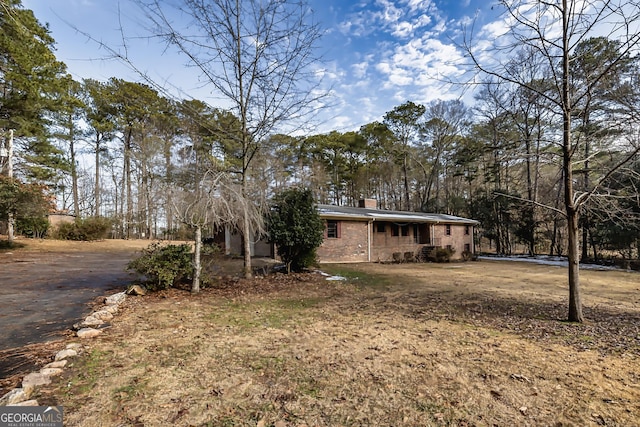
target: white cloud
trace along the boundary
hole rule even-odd
[[[395,27],[392,33],[393,35],[397,37],[404,38],[411,36],[413,33],[414,27],[411,23],[404,21],[399,23],[395,26]]]
[[[333,61],[328,63],[323,67],[319,67],[314,70],[315,77],[319,80],[337,81],[344,79],[346,73],[338,66],[337,62]]]
[[[406,38],[414,35],[417,30],[426,26],[431,23],[431,18],[427,15],[422,15],[411,21],[403,21],[399,22],[393,27],[392,31],[392,35],[396,37],[402,38]]]
[[[410,36],[418,29],[423,28],[431,24],[435,18],[440,20],[439,13],[432,0],[376,0],[373,5],[366,3],[356,6],[362,9],[348,15],[339,25],[339,29],[343,34],[358,37],[366,36],[376,32],[383,33],[388,33],[396,37],[406,38]]]
[[[498,37],[502,36],[507,33],[509,29],[509,25],[506,20],[498,20],[500,21],[489,22],[483,26],[480,33],[483,38],[492,39],[498,38]]]
[[[445,44],[441,40],[432,38],[425,38],[421,39],[415,39],[406,44],[397,47],[392,57],[392,61],[396,66],[410,69],[422,74],[432,75],[441,74],[440,70],[445,68],[450,71],[455,70],[458,64],[463,58],[461,52],[452,44]]]
[[[381,62],[376,65],[376,69],[380,72],[384,74],[390,74],[392,69],[391,65],[387,62]]]
[[[353,118],[349,116],[344,115],[340,115],[331,118],[329,131],[332,130],[340,130],[347,129],[351,127],[353,123]]]
[[[336,81],[345,109],[336,114],[352,117],[352,123],[359,125],[380,119],[388,111],[408,100],[426,104],[436,99],[455,99],[461,96],[462,89],[446,84],[450,80],[463,80],[470,70],[464,52],[452,41],[461,39],[463,27],[471,25],[473,19],[477,19],[479,31],[475,34],[475,45],[486,48],[492,45],[495,39],[506,33],[506,22],[503,17],[498,18],[484,8],[473,18],[456,11],[457,19],[451,19],[439,8],[434,0],[376,0],[372,2],[364,2],[354,7],[355,12],[346,16],[340,28],[344,35],[354,39],[349,48],[357,47],[348,66],[348,80]],[[472,2],[468,0],[455,0],[453,7],[468,8]]]
[[[366,73],[369,66],[369,63],[365,61],[365,62],[356,63],[351,65],[352,70],[353,68],[353,73],[356,78],[362,78],[366,76]]]
[[[411,12],[414,12],[418,10],[422,10],[423,11],[428,9],[432,7],[434,5],[433,4],[432,0],[405,0],[406,4]]]
[[[392,0],[376,0],[378,5],[382,6],[382,10],[376,14],[381,20],[385,24],[393,24],[399,21],[403,14],[403,10],[395,6]]]
[[[389,87],[390,85],[401,86],[406,86],[412,84],[414,81],[412,74],[409,70],[404,69],[396,67],[394,67],[388,77],[389,79],[387,84],[385,84],[385,87]]]

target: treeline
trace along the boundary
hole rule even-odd
[[[563,200],[565,167],[561,148],[563,122],[554,111],[548,77],[552,72],[524,55],[513,60],[511,73],[526,76],[536,91],[489,79],[483,82],[472,107],[458,100],[435,100],[425,105],[409,101],[387,112],[380,121],[363,125],[359,130],[300,136],[277,134],[248,138],[241,119],[230,111],[195,100],[176,99],[148,85],[119,79],[74,81],[53,54],[53,39],[33,15],[13,0],[0,11],[2,34],[0,41],[0,125],[4,134],[14,128],[16,148],[16,178],[46,186],[59,209],[81,217],[106,217],[113,221],[112,237],[185,237],[190,232],[187,206],[185,194],[202,192],[202,184],[214,183],[209,195],[219,198],[246,197],[258,212],[276,193],[293,185],[311,188],[318,202],[354,206],[361,197],[376,198],[381,209],[424,211],[469,217],[482,221],[477,235],[503,255],[512,253],[516,244],[522,244],[531,253],[565,254],[567,242]],[[583,260],[613,254],[640,258],[640,163],[637,154],[640,143],[640,77],[637,57],[621,53],[615,41],[602,37],[585,39],[574,49],[570,85],[581,87],[597,72],[606,74],[573,110],[571,129],[575,148],[572,159],[576,197],[590,197],[580,210]],[[212,172],[224,173],[243,188],[239,196],[227,185],[218,188]]]

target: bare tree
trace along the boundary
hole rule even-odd
[[[243,196],[248,198],[250,185],[249,166],[260,148],[261,140],[285,122],[293,120],[302,125],[303,119],[317,109],[321,98],[327,96],[319,89],[318,74],[312,67],[319,59],[314,55],[321,33],[320,28],[312,19],[312,9],[303,1],[274,0],[254,1],[228,0],[186,0],[177,4],[161,0],[136,0],[153,24],[152,32],[176,48],[188,58],[190,64],[201,72],[204,85],[211,87],[214,96],[221,97],[230,103],[231,110],[240,120],[240,130],[232,135],[239,147],[239,162],[232,170],[239,175]],[[249,214],[245,214],[241,226],[244,242],[245,277],[252,277],[250,243],[254,233]]]
[[[610,155],[617,160],[600,173],[600,177],[592,182],[588,190],[579,191],[574,188],[574,166],[585,161],[579,157],[580,150],[572,136],[573,131],[572,118],[578,114],[577,108],[612,72],[619,63],[624,61],[640,47],[640,4],[630,0],[562,0],[542,1],[520,0],[500,0],[500,4],[505,10],[505,24],[509,30],[495,41],[495,51],[490,55],[474,46],[471,34],[465,39],[465,47],[476,68],[481,72],[538,94],[549,101],[552,106],[552,111],[562,118],[562,130],[557,142],[561,151],[564,192],[564,214],[567,220],[568,246],[569,321],[583,322],[579,275],[579,242],[578,223],[580,208],[599,191],[616,170],[628,163],[638,154],[638,144],[625,144],[621,138],[609,145]],[[572,85],[571,72],[572,55],[578,45],[590,38],[604,33],[616,41],[618,49],[615,55],[610,56],[606,67],[594,70],[593,74],[579,85]],[[524,46],[532,50],[550,70],[549,84],[551,89],[542,91],[536,82],[509,71],[508,56]]]
[[[202,231],[205,226],[219,229],[225,226],[238,224],[244,221],[244,212],[258,212],[247,207],[252,202],[243,196],[241,187],[235,184],[227,172],[219,172],[209,169],[197,181],[194,188],[190,186],[181,188],[176,186],[171,187],[171,200],[176,218],[183,223],[195,230],[194,245],[194,271],[191,292],[196,293],[200,291]],[[260,226],[258,231],[262,231],[262,216],[249,218],[249,221]]]

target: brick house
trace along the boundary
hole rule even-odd
[[[461,259],[464,254],[475,254],[474,237],[474,227],[479,223],[474,220],[449,215],[414,212],[381,210],[377,209],[375,199],[366,199],[359,202],[361,207],[348,207],[328,205],[317,205],[320,216],[325,222],[325,238],[317,253],[320,262],[364,262],[412,260],[429,256],[436,248],[446,248],[453,251],[452,259]]]

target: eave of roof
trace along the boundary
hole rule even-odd
[[[321,217],[327,219],[343,219],[379,221],[387,221],[411,223],[441,223],[475,225],[480,223],[475,220],[450,215],[429,213],[401,211],[396,211],[362,208],[327,205],[321,205],[316,206]]]

